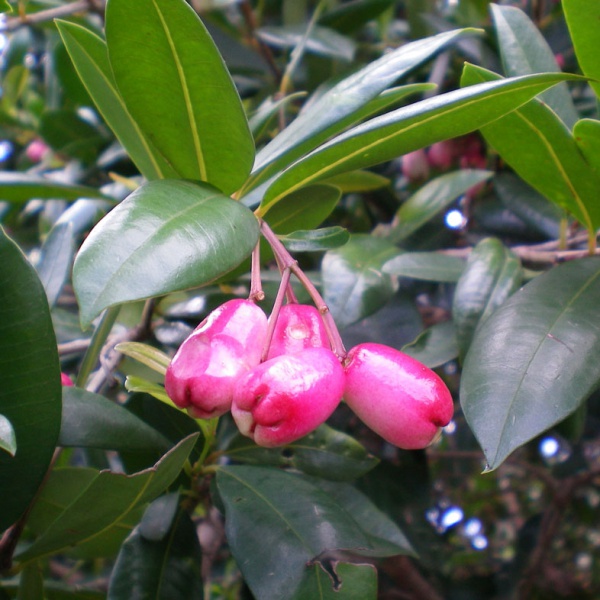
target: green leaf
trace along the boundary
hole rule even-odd
[[[581,119],[575,125],[573,132],[574,137],[578,147],[587,161],[596,172],[600,174],[600,121],[592,119]]]
[[[590,78],[590,85],[600,98],[600,57],[598,53],[597,24],[600,20],[600,7],[598,3],[585,0],[563,0],[562,7],[580,68],[585,75]]]
[[[585,401],[600,382],[600,306],[597,300],[600,290],[600,263],[593,257],[562,264],[537,277],[510,298],[478,329],[465,359],[461,383],[460,397],[465,416],[485,454],[489,470],[496,469],[512,451],[570,415]]]
[[[2,379],[0,390],[0,414],[11,423],[16,438],[17,450],[14,458],[6,452],[0,452],[0,531],[4,531],[21,516],[35,496],[51,461],[59,434],[61,415],[61,397],[60,372],[56,340],[45,292],[34,269],[16,245],[0,228],[0,360]]]
[[[40,537],[16,557],[21,561],[28,561],[76,544],[86,542],[103,533],[123,519],[132,509],[154,499],[170,485],[181,471],[197,439],[196,433],[184,439],[151,468],[131,475],[116,474],[111,472],[90,470],[89,481],[74,494],[71,503],[61,512]],[[44,494],[43,490],[40,501]]]
[[[429,181],[406,201],[398,211],[393,225],[389,232],[388,239],[393,243],[398,243],[405,239],[421,227],[472,187],[485,181],[493,175],[491,171],[465,169],[445,174]]]
[[[281,237],[281,241],[287,249],[293,252],[312,252],[328,250],[342,246],[348,242],[350,235],[346,229],[338,226],[334,226],[315,230],[304,231],[300,230]]]
[[[170,529],[163,539],[155,540],[145,537],[141,526],[137,527],[124,543],[119,554],[111,577],[107,596],[108,600],[129,600],[133,598],[184,598],[192,600],[200,600],[204,597],[201,575],[202,556],[195,525],[189,516],[181,509],[176,516]]]
[[[418,360],[430,368],[434,368],[442,365],[458,357],[459,353],[456,337],[456,329],[453,321],[445,321],[436,324],[426,329],[418,335],[416,339],[403,347],[401,351]]]
[[[462,135],[477,129],[524,104],[536,95],[556,83],[575,77],[559,74],[543,74],[526,76],[484,83],[477,86],[456,90],[415,103],[370,120],[340,135],[290,166],[268,189],[261,206],[263,211],[271,204],[279,201],[286,195],[310,183],[344,172],[369,167],[442,140]]]
[[[555,113],[537,100],[533,100],[507,115],[481,128],[482,133],[487,141],[514,170],[523,179],[547,198],[568,211],[589,230],[600,227],[600,205],[597,201],[597,191],[600,187],[600,179],[583,158],[572,135]],[[499,75],[475,66],[468,64],[463,73],[462,86],[485,81],[498,81]]]
[[[129,357],[134,359],[160,374],[165,375],[168,367],[171,361],[170,357],[156,348],[148,345],[137,342],[123,342],[115,345],[115,350]]]
[[[496,238],[486,238],[478,243],[470,254],[463,272],[457,283],[453,301],[452,311],[461,359],[465,356],[478,327],[521,286],[523,274],[519,258]]]
[[[103,198],[111,200],[97,189],[85,186],[69,184],[64,183],[40,176],[30,175],[24,173],[2,172],[0,176],[0,200],[18,203],[26,202],[32,199],[53,199],[76,200],[80,198]]]
[[[366,116],[361,110],[371,101],[375,99],[391,85],[413,69],[431,58],[434,54],[466,33],[472,33],[476,30],[463,29],[442,33],[432,37],[406,44],[374,61],[336,84],[307,106],[304,111],[269,144],[258,153],[253,171],[252,188],[259,181],[267,180],[269,174],[274,173],[315,148],[332,136],[339,133],[349,126],[362,120]],[[411,86],[406,86],[411,92],[418,91]],[[261,172],[260,177],[256,177],[257,172]]]
[[[0,0],[0,12],[4,13],[7,12],[12,12],[12,8],[8,1],[9,0]]]
[[[99,395],[74,387],[63,387],[63,414],[59,441],[59,445],[69,447],[99,448],[120,451],[166,451],[171,445],[167,439],[143,421],[118,404]]]
[[[490,7],[498,39],[504,70],[506,76],[514,76],[550,72],[560,72],[554,53],[537,27],[522,10],[516,7],[506,6],[491,3]],[[540,95],[540,99],[548,105],[560,118],[570,130],[578,119],[578,115],[566,83],[561,83]]]
[[[375,467],[379,461],[352,437],[326,425],[322,425],[313,432],[304,438],[280,448],[267,449],[256,445],[248,438],[238,435],[224,452],[234,461],[252,465],[268,465],[296,469],[306,474],[324,478],[343,481],[356,479]]]
[[[342,193],[363,192],[371,191],[390,186],[390,179],[381,175],[375,173],[371,171],[363,170],[359,170],[346,173],[344,173],[325,180],[324,183],[338,187]]]
[[[150,395],[171,407],[181,411],[182,409],[176,406],[168,396],[164,388],[157,384],[146,380],[142,378],[131,375],[126,377],[125,385],[125,389],[130,392],[134,393],[134,392],[150,394]]]
[[[294,102],[305,96],[307,92],[297,92],[276,100],[273,96],[270,96],[262,102],[254,112],[249,116],[249,125],[252,135],[256,141],[266,134],[267,130],[278,116],[289,104]]]
[[[322,263],[322,271],[324,298],[338,326],[342,328],[375,312],[391,298],[397,287],[389,275],[383,272],[383,265],[400,251],[385,239],[362,234],[351,235],[347,244],[340,248],[326,253]]]
[[[129,112],[144,132],[182,178],[205,181],[229,194],[241,186],[250,172],[254,158],[254,145],[240,99],[232,80],[214,43],[195,11],[183,0],[110,0],[106,13],[106,35],[110,60],[117,85]]]
[[[325,564],[311,563],[304,578],[292,600],[355,600],[359,598],[363,600],[377,600],[377,572],[374,566],[369,564],[353,564],[336,561],[329,561]]]
[[[340,5],[336,5],[319,19],[319,23],[333,28],[344,33],[349,33],[364,27],[367,22],[376,18],[383,12],[387,10],[394,4],[394,0],[355,0]]]
[[[11,456],[15,455],[17,448],[16,438],[14,430],[9,420],[0,413],[0,450],[7,452]]]
[[[405,277],[428,281],[455,283],[461,275],[464,269],[465,261],[458,257],[446,255],[435,252],[406,252],[397,256],[386,262],[383,266],[383,272],[400,277]]]
[[[216,479],[217,487],[225,508],[225,523],[227,538],[234,557],[245,579],[257,600],[270,600],[274,598],[293,598],[308,573],[317,574],[306,564],[315,559],[325,563],[339,550],[348,550],[360,555],[374,550],[368,535],[346,509],[316,485],[300,477],[270,468],[237,466],[219,468]]]
[[[140,171],[149,180],[160,178],[175,178],[179,175],[170,164],[154,147],[152,143],[129,113],[117,88],[109,61],[107,47],[105,41],[91,31],[79,25],[58,20],[56,25],[77,72],[88,92],[94,101],[100,113]]]
[[[116,304],[160,295],[205,284],[228,272],[249,255],[258,241],[259,231],[258,221],[250,210],[208,186],[177,180],[157,180],[143,185],[100,221],[83,244],[74,264],[73,282],[79,302],[82,324],[86,325],[105,308]]]
[[[20,580],[17,600],[35,600],[41,598],[45,598],[44,589],[43,569],[41,565],[37,563],[33,563],[25,566],[20,575]]]

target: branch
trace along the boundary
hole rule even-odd
[[[0,30],[6,32],[15,31],[21,27],[51,21],[56,18],[71,16],[80,13],[93,11],[94,12],[102,12],[103,9],[93,0],[78,0],[69,4],[21,16],[8,19],[5,24]]]

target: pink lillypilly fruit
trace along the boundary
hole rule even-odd
[[[61,385],[64,386],[69,387],[74,386],[74,384],[71,378],[66,374],[62,372],[61,373]]]
[[[428,446],[437,436],[440,428],[448,424],[453,414],[453,399],[447,387],[438,375],[417,360],[388,346],[372,343],[363,343],[351,349],[345,362],[346,382],[344,397],[348,405],[366,425],[391,444],[404,449],[419,449]]]
[[[293,354],[310,347],[321,347],[330,348],[329,342],[321,314],[313,305],[288,304],[281,307],[277,320],[268,353],[267,358],[270,359],[280,355]]]
[[[230,409],[234,386],[237,379],[259,363],[267,332],[267,319],[262,309],[249,300],[235,299],[225,303],[211,313],[181,345],[168,367],[165,378],[165,389],[170,399],[181,408],[186,408],[193,418],[212,418],[222,415]]]
[[[423,149],[419,149],[402,156],[401,169],[403,174],[410,182],[414,182],[424,180],[428,178],[430,169],[426,153]]]
[[[281,355],[265,362],[253,369],[237,382],[232,407],[232,414],[241,433],[251,438],[260,446],[274,447],[290,443],[307,435],[328,419],[340,402],[344,389],[344,370],[331,350],[324,348],[308,348],[295,354]]]

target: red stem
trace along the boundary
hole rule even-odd
[[[263,300],[265,296],[264,292],[262,289],[262,284],[260,274],[260,242],[258,242],[255,247],[252,253],[251,272],[251,282],[249,299],[256,303]]]

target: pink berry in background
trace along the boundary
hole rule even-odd
[[[288,304],[281,307],[277,320],[268,353],[267,359],[286,354],[293,354],[310,347],[321,347],[330,348],[330,346],[322,317],[318,310],[313,305]]]
[[[61,385],[64,386],[71,387],[69,386],[74,386],[74,384],[71,378],[66,374],[61,372]]]
[[[43,158],[50,148],[41,140],[38,139],[34,140],[26,147],[25,152],[26,155],[29,160],[34,163],[39,163]]]
[[[339,404],[344,390],[344,370],[331,350],[324,348],[308,348],[292,355],[281,355],[265,362],[254,368],[237,382],[232,407],[232,414],[241,433],[251,438],[260,446],[274,447],[290,443],[308,434],[325,422]]]
[[[426,153],[422,148],[407,154],[402,157],[401,167],[403,175],[412,182],[415,181],[419,181],[427,179],[429,175],[429,164]]]
[[[225,303],[210,314],[181,345],[168,367],[165,378],[165,388],[169,397],[178,407],[188,409],[189,414],[196,418],[211,418],[222,415],[230,409],[234,385],[238,378],[260,362],[263,345],[266,341],[267,319],[263,310],[249,300],[235,299]]]
[[[456,143],[452,140],[443,140],[445,141],[438,142],[432,145],[427,152],[427,157],[430,165],[435,168],[443,171],[447,170],[451,167],[456,155]]]
[[[345,362],[346,384],[344,398],[348,405],[366,425],[391,444],[404,449],[419,449],[428,446],[436,437],[440,428],[448,424],[453,414],[453,399],[445,384],[437,374],[415,359],[388,346],[372,343],[363,343],[351,349]]]

